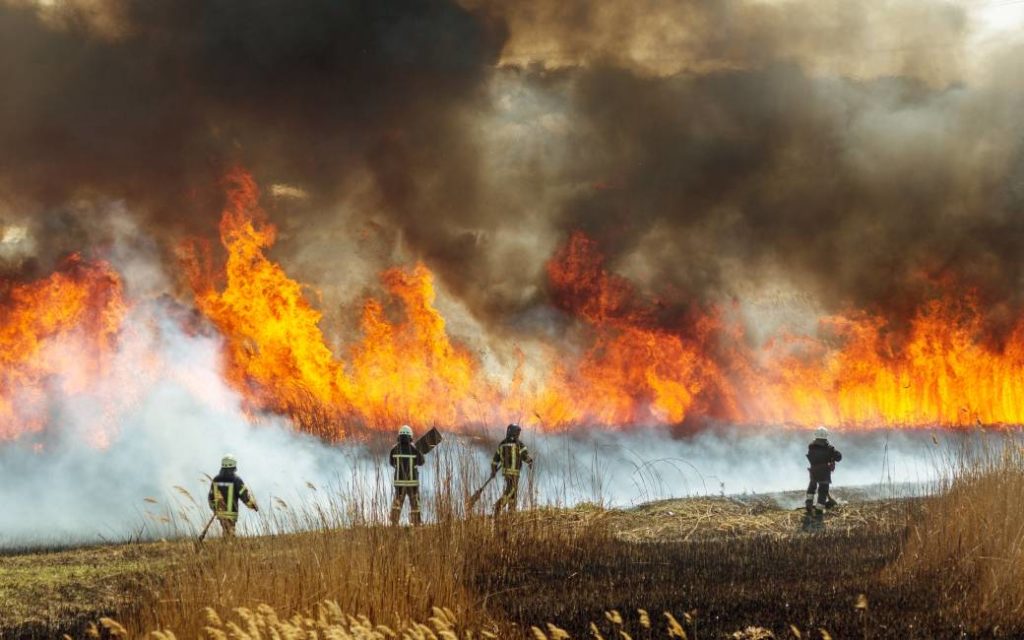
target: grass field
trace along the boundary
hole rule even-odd
[[[456,496],[436,492],[435,521],[420,529],[381,526],[378,519],[316,512],[302,533],[277,533],[225,541],[214,537],[200,546],[191,539],[0,556],[0,638],[88,637],[89,625],[107,615],[119,621],[98,632],[103,637],[142,637],[148,632],[173,631],[176,638],[389,637],[444,638],[497,637],[716,638],[879,638],[1024,637],[1024,449],[1009,440],[1006,446],[958,461],[936,493],[928,497],[878,500],[855,490],[834,491],[844,503],[828,515],[822,530],[804,531],[799,495],[708,497],[659,501],[624,510],[584,504],[573,508],[534,507],[498,520],[459,511]]]
[[[24,553],[0,556],[0,638],[49,638],[83,629],[87,622],[96,620],[100,615],[118,614],[130,608],[152,585],[155,578],[171,565],[181,544],[150,543],[94,547],[61,551]]]
[[[325,598],[342,602],[346,611],[359,612],[390,625],[411,617],[426,620],[435,606],[450,607],[464,623],[505,636],[533,625],[553,621],[577,637],[588,633],[592,621],[609,633],[615,629],[604,612],[620,610],[624,624],[639,625],[638,610],[675,612],[695,637],[719,637],[755,625],[784,634],[791,625],[808,632],[824,627],[838,638],[869,629],[872,637],[923,637],[960,628],[957,622],[934,617],[934,599],[922,589],[909,601],[903,588],[884,579],[883,571],[898,554],[908,519],[922,507],[920,501],[870,501],[849,503],[829,516],[824,533],[802,533],[800,511],[781,508],[773,499],[719,497],[662,501],[623,511],[587,506],[570,509],[536,509],[496,524],[483,518],[446,522],[416,530],[364,527],[225,542],[215,539],[197,548],[190,542],[150,543],[0,557],[0,594],[7,615],[2,637],[35,638],[82,634],[87,623],[105,615],[117,617],[131,629],[175,627],[184,638],[201,631],[203,606],[211,605],[227,618],[234,606],[254,607],[265,602],[285,611],[308,611]],[[436,565],[457,559],[444,580],[430,584],[441,572]],[[402,594],[403,604],[388,607],[380,594]],[[862,593],[870,599],[870,613],[854,607]],[[387,548],[391,557],[367,552]],[[191,611],[196,624],[185,624]]]

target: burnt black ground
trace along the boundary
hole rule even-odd
[[[605,618],[605,611],[618,610],[626,621],[625,628],[634,638],[648,637],[638,624],[637,609],[647,609],[654,624],[664,627],[663,611],[672,612],[693,638],[721,638],[751,626],[768,628],[780,638],[792,637],[791,624],[806,637],[820,638],[822,628],[834,638],[891,638],[1024,637],[1024,630],[970,629],[942,609],[943,595],[950,592],[940,576],[928,581],[903,581],[888,569],[898,556],[904,533],[898,526],[887,531],[830,531],[827,518],[824,532],[804,533],[795,528],[792,535],[755,535],[743,538],[641,543],[617,541],[600,545],[601,553],[583,552],[571,555],[537,554],[526,548],[513,553],[505,570],[481,575],[478,590],[492,595],[487,604],[523,627],[553,621],[576,637],[589,637],[592,620],[607,638],[618,637],[618,627]],[[856,608],[862,593],[868,608]],[[689,611],[693,623],[683,621]]]
[[[859,503],[827,516],[823,532],[802,532],[800,512],[749,501],[719,498],[679,500],[648,504],[626,511],[606,511],[596,508],[528,511],[518,518],[573,528],[586,534],[569,550],[549,544],[530,544],[535,537],[513,519],[497,525],[509,544],[461,569],[470,590],[492,619],[508,621],[522,628],[554,622],[579,638],[590,637],[590,622],[596,622],[606,638],[622,638],[604,612],[619,610],[633,639],[652,637],[639,627],[637,609],[646,609],[657,627],[664,629],[663,611],[672,612],[686,627],[690,638],[722,638],[750,626],[769,628],[780,638],[793,637],[789,625],[799,628],[803,638],[821,638],[823,628],[834,638],[899,638],[1024,637],[1024,629],[966,629],[941,603],[949,602],[950,586],[940,575],[931,580],[902,580],[892,569],[902,546],[907,518],[920,506],[920,501]],[[0,556],[0,638],[17,640],[81,635],[85,621],[144,603],[144,585],[173,565],[179,543],[158,543]],[[867,610],[855,607],[862,593],[867,598]],[[523,632],[508,637],[529,637]]]

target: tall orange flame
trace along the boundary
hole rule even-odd
[[[72,397],[88,391],[106,375],[114,347],[127,307],[124,301],[119,275],[105,262],[88,262],[73,254],[58,271],[39,281],[11,286],[5,298],[0,301],[0,441],[43,430],[48,420],[47,398],[50,392]]]
[[[383,274],[383,280],[389,292],[401,300],[407,321],[395,325],[387,321],[380,301],[370,300],[365,303],[362,321],[364,339],[351,348],[353,374],[348,393],[364,422],[388,428],[401,421],[452,426],[481,420],[490,413],[490,406],[499,399],[491,383],[481,374],[478,364],[466,349],[451,342],[446,332],[444,319],[434,306],[435,294],[432,273],[419,263],[411,270],[390,269]]]
[[[346,405],[343,392],[345,380],[318,326],[322,314],[305,301],[301,285],[286,276],[281,267],[267,258],[262,251],[274,244],[276,228],[262,220],[263,214],[258,205],[258,191],[254,180],[245,172],[235,171],[228,178],[228,204],[223,213],[220,228],[222,242],[228,253],[224,274],[226,281],[223,291],[218,291],[208,269],[203,269],[196,246],[186,247],[185,261],[195,293],[195,304],[219,329],[224,337],[227,363],[225,376],[257,408],[293,414],[302,413],[312,408],[329,407],[342,411]]]
[[[801,424],[840,424],[853,427],[887,426],[1024,424],[1024,321],[1018,321],[1001,348],[987,345],[982,338],[984,316],[975,293],[960,294],[946,287],[943,297],[923,302],[911,319],[906,339],[894,346],[885,318],[860,312],[822,319],[820,333],[839,343],[839,348],[829,350],[822,342],[810,342],[810,353],[800,357],[789,354],[771,358],[762,379],[753,382],[750,396],[760,399],[751,410],[751,420],[789,421]]]
[[[213,268],[214,252],[196,240],[183,246],[182,255],[198,309],[223,336],[223,376],[244,398],[250,412],[267,411],[291,416],[298,428],[335,440],[359,429],[390,429],[401,423],[452,428],[536,417],[547,430],[579,425],[614,428],[705,419],[809,426],[821,423],[855,428],[1024,424],[1024,317],[998,342],[986,334],[986,311],[978,295],[946,280],[905,319],[854,310],[821,319],[814,335],[778,335],[758,349],[747,344],[741,326],[716,306],[695,304],[675,316],[643,297],[628,280],[610,271],[596,242],[577,232],[549,260],[546,271],[553,304],[563,313],[558,343],[530,335],[504,372],[483,365],[471,350],[453,338],[437,306],[434,276],[424,264],[386,270],[380,277],[387,296],[363,302],[360,332],[332,350],[319,325],[323,315],[307,299],[305,288],[267,256],[276,234],[260,207],[256,182],[242,170],[231,173],[219,234],[227,257],[222,268]],[[132,396],[133,381],[111,361],[121,351],[154,379],[182,374],[159,364],[153,345],[143,337],[135,341],[119,276],[109,265],[73,256],[49,278],[26,284],[6,283],[0,306],[0,441],[45,429],[52,395],[108,394],[98,410],[98,440],[111,431]]]
[[[548,264],[548,276],[556,301],[563,310],[577,317],[588,327],[591,340],[580,359],[559,366],[538,399],[538,411],[545,423],[552,425],[591,424],[623,426],[640,423],[679,423],[697,406],[709,407],[704,399],[719,395],[729,387],[711,356],[718,323],[713,316],[703,316],[690,327],[692,335],[688,336],[657,326],[651,309],[640,304],[631,284],[623,278],[607,272],[596,244],[581,233],[576,233]]]
[[[365,302],[362,320],[363,339],[349,347],[350,360],[347,364],[333,355],[318,325],[322,315],[305,300],[301,286],[263,253],[274,243],[275,228],[263,220],[256,184],[248,174],[238,170],[230,175],[228,204],[221,222],[221,239],[228,253],[223,290],[218,290],[194,244],[184,252],[199,308],[219,329],[226,339],[227,377],[256,408],[288,413],[322,436],[343,437],[347,426],[390,428],[401,421],[452,426],[480,420],[499,397],[467,350],[449,341],[444,320],[434,306],[435,293],[432,274],[421,264],[410,270],[390,269],[381,276],[388,291],[401,302],[406,321],[390,323],[379,300]]]
[[[686,317],[666,323],[653,305],[644,301],[628,280],[608,271],[596,243],[578,232],[548,262],[547,273],[554,304],[576,323],[573,345],[540,344],[541,351],[549,355],[540,362],[522,362],[503,378],[485,374],[471,352],[452,340],[436,307],[433,277],[424,265],[382,273],[385,288],[400,305],[404,320],[390,321],[381,300],[364,302],[361,337],[345,350],[346,361],[333,355],[318,325],[322,315],[306,301],[301,286],[263,253],[274,243],[274,230],[259,208],[256,185],[244,171],[233,174],[220,234],[228,253],[224,288],[219,292],[193,255],[189,262],[199,308],[219,327],[226,340],[228,378],[256,408],[288,413],[311,430],[337,438],[345,433],[345,425],[387,429],[400,422],[453,426],[536,415],[546,428],[588,425],[619,427],[640,424],[677,424],[692,417],[747,422],[810,425],[822,423],[852,427],[989,424],[1018,424],[1024,420],[1024,320],[1019,323],[999,350],[981,340],[983,314],[976,296],[964,296],[948,283],[941,297],[925,302],[910,321],[906,339],[893,345],[887,319],[859,311],[823,318],[817,336],[779,336],[760,350],[747,347],[740,326],[725,323],[720,309],[695,307]],[[524,383],[524,368],[532,371],[533,385]]]

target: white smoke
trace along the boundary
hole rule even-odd
[[[359,447],[332,448],[313,438],[296,433],[281,419],[263,419],[255,426],[242,413],[240,397],[223,382],[220,372],[219,342],[215,338],[187,335],[160,304],[154,303],[135,308],[128,322],[129,344],[114,362],[112,375],[89,394],[70,396],[54,393],[47,432],[0,447],[0,546],[15,544],[48,544],[162,535],[184,524],[161,522],[169,509],[187,506],[192,525],[204,518],[208,480],[203,474],[215,475],[224,452],[234,453],[240,461],[239,473],[253,488],[265,509],[273,496],[290,503],[312,491],[306,483],[326,485],[337,479],[350,481],[359,470]],[[116,430],[96,433],[97,414],[110,409],[109,397],[129,396],[130,407],[117,407]],[[185,489],[201,507],[197,510],[177,487]],[[158,363],[135,361],[140,352]],[[139,385],[131,389],[116,389],[116,385]]]
[[[618,432],[594,431],[582,435],[532,437],[539,461],[535,479],[541,496],[559,496],[567,502],[593,501],[623,507],[651,501],[686,496],[795,493],[779,502],[791,506],[801,501],[808,482],[806,448],[813,437],[809,431],[780,427],[721,426],[680,438],[661,428],[639,429]],[[834,488],[841,493],[843,486],[869,488],[877,496],[897,496],[936,481],[943,470],[943,461],[949,458],[948,445],[937,446],[930,432],[880,431],[835,433],[830,441],[844,454],[833,475]]]
[[[220,372],[220,345],[217,337],[188,335],[158,302],[137,307],[129,321],[134,337],[114,368],[132,370],[139,352],[159,354],[159,374],[141,373],[137,378],[145,388],[131,392],[132,404],[119,416],[116,433],[107,434],[107,445],[100,449],[85,442],[101,399],[119,392],[102,384],[96,397],[56,399],[41,452],[34,450],[32,440],[0,446],[0,546],[146,538],[193,531],[206,517],[207,474],[215,474],[222,454],[232,451],[239,460],[239,471],[266,512],[277,507],[305,510],[328,501],[336,505],[363,493],[367,503],[380,507],[387,490],[388,469],[383,452],[358,443],[333,446],[295,432],[283,418],[264,418],[254,425],[243,413],[239,396],[223,382]],[[661,428],[617,432],[581,431],[564,435],[527,431],[523,437],[537,459],[531,485],[541,503],[571,505],[586,501],[621,506],[670,497],[750,492],[802,491],[806,484],[806,432],[787,429],[718,428],[680,440]],[[928,452],[934,445],[927,435],[903,433],[838,434],[832,440],[846,456],[835,474],[836,486],[920,482],[933,479],[938,468]],[[451,436],[429,457],[423,475],[427,518],[442,459],[456,451],[470,451],[482,478],[486,477],[490,454],[489,444],[464,448],[469,440]],[[243,513],[241,532],[256,532],[258,519]],[[184,509],[189,525],[177,514],[173,523],[160,522],[161,516]],[[122,371],[110,378],[110,384],[122,383],[129,378]],[[194,505],[174,487],[183,487],[199,505]],[[493,445],[503,436],[503,428],[493,431]],[[475,486],[449,488],[472,491]]]
[[[332,511],[331,523],[357,516],[383,517],[387,510],[389,472],[384,447],[358,443],[333,446],[296,432],[284,418],[262,416],[255,422],[245,414],[241,397],[223,381],[220,338],[184,328],[179,307],[155,294],[167,288],[163,273],[150,256],[156,252],[116,215],[112,226],[120,235],[111,256],[134,303],[119,338],[118,351],[101,379],[86,393],[66,394],[57,378],[50,383],[46,431],[0,445],[0,546],[55,545],[191,534],[209,518],[205,494],[224,452],[236,454],[240,473],[261,505],[261,517],[242,514],[242,534],[311,525],[299,515]],[[569,434],[548,434],[528,428],[523,437],[537,461],[526,487],[542,503],[568,505],[591,501],[620,507],[668,497],[805,490],[807,432],[788,429],[722,427],[680,439],[658,428],[614,432],[582,429]],[[835,475],[836,485],[886,485],[933,480],[939,469],[929,434],[893,433],[837,434],[833,440],[845,456]],[[504,425],[481,438],[448,436],[423,469],[425,516],[432,518],[432,500],[441,490],[460,496],[473,491],[487,476],[492,448],[504,434]],[[440,475],[451,461],[469,467],[453,474],[453,487]],[[70,339],[46,346],[74,356],[78,345]],[[499,490],[495,481],[485,499],[491,501]],[[76,358],[63,358],[74,369]]]

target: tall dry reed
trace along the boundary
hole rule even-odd
[[[941,585],[949,612],[980,628],[1021,628],[1024,621],[1024,443],[1019,434],[1008,432],[1002,440],[975,440],[964,446],[955,458],[946,460],[945,480],[938,495],[927,502],[921,517],[910,525],[902,554],[889,573],[894,579],[920,584],[931,580]]]
[[[543,509],[493,519],[487,515],[497,493],[497,481],[475,509],[468,509],[466,487],[479,486],[487,476],[468,452],[453,448],[436,454],[423,499],[428,525],[419,528],[387,526],[392,491],[385,473],[338,488],[309,486],[310,498],[302,504],[288,504],[281,500],[265,501],[258,516],[246,511],[242,516],[257,534],[227,540],[220,537],[215,522],[213,536],[201,544],[183,543],[170,569],[151,585],[151,594],[121,617],[130,630],[171,629],[187,638],[199,635],[205,624],[202,612],[208,608],[224,616],[238,607],[268,606],[286,616],[313,609],[319,602],[332,601],[345,611],[357,611],[380,623],[393,624],[412,619],[428,620],[434,607],[443,606],[476,629],[486,628],[494,618],[490,603],[495,594],[479,591],[472,585],[502,581],[481,579],[515,571],[516,547],[528,546],[533,553],[564,554],[594,547],[611,538],[598,522],[571,527],[552,526]],[[196,515],[206,513],[192,496],[184,495],[190,509],[177,509],[178,526],[196,530]],[[525,507],[537,506],[529,481],[524,478],[519,502]]]

